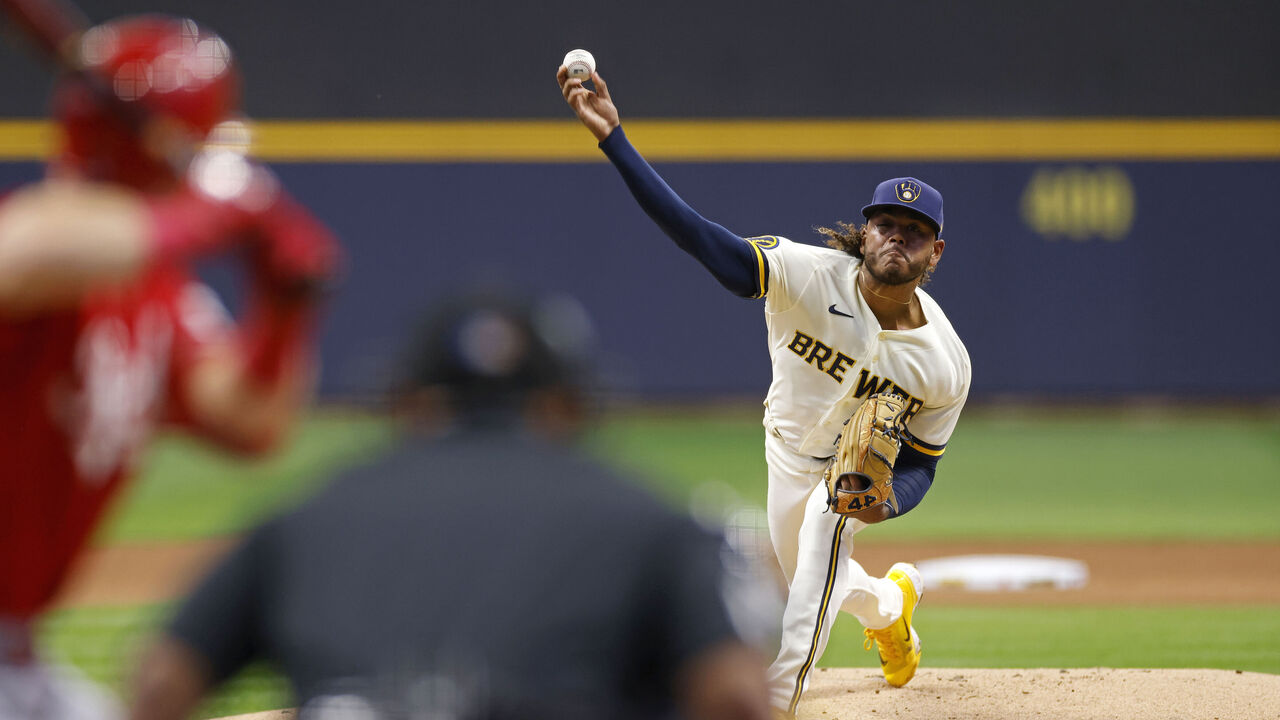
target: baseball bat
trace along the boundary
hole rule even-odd
[[[69,0],[0,0],[0,6],[9,20],[35,47],[44,58],[62,69],[78,71],[80,63],[75,41],[90,25],[87,17],[81,9]]]
[[[85,73],[79,47],[79,39],[91,26],[88,16],[71,0],[0,0],[0,8],[13,26],[33,44],[40,55],[57,70],[79,74],[81,81],[123,120],[135,128],[141,126],[146,117],[145,109],[133,103],[121,102],[112,90],[109,82],[91,73]]]

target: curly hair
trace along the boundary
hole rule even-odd
[[[860,225],[837,220],[835,229],[822,226],[816,227],[815,231],[826,237],[825,244],[829,247],[843,252],[861,260],[865,259],[862,248],[867,228],[866,224]],[[935,267],[926,268],[916,287],[923,287],[931,280]]]
[[[861,249],[866,230],[866,225],[858,225],[842,221],[836,221],[837,229],[820,226],[814,230],[827,238],[825,242],[827,246],[851,255],[859,259],[865,259]]]

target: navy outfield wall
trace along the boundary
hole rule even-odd
[[[495,0],[455,3],[222,0],[81,0],[91,19],[155,10],[194,15],[220,31],[235,50],[246,76],[245,110],[254,118],[443,119],[530,118],[572,123],[550,76],[566,49],[581,46],[594,50],[626,118],[756,118],[938,118],[947,133],[958,123],[1046,117],[1054,127],[1025,149],[921,141],[922,135],[855,136],[883,154],[827,153],[823,144],[763,156],[761,143],[700,155],[697,142],[655,155],[653,143],[639,142],[681,194],[704,214],[743,234],[777,234],[816,243],[811,226],[854,216],[875,181],[914,172],[947,194],[948,248],[930,291],[942,302],[974,357],[974,395],[1107,396],[1154,394],[1195,397],[1224,392],[1243,399],[1280,396],[1278,305],[1268,272],[1278,258],[1270,214],[1280,181],[1280,57],[1272,42],[1280,5],[1269,0],[1083,0],[1062,4],[1002,0],[859,3],[831,0],[782,4],[757,0],[599,2],[584,14],[580,2]],[[292,189],[344,236],[353,270],[331,311],[324,341],[324,389],[331,394],[358,392],[382,383],[413,316],[442,289],[480,276],[568,292],[584,301],[599,323],[611,376],[642,393],[761,396],[769,376],[760,303],[732,298],[653,227],[578,127],[566,147],[524,140],[481,157],[435,149],[417,154],[393,142],[385,155],[369,151],[379,133],[356,127],[357,145],[326,155],[332,136],[292,143],[298,152],[267,155]],[[0,47],[0,117],[43,116],[48,72],[5,38]],[[1129,122],[1142,119],[1253,118],[1270,124],[1242,149],[1185,151],[1186,141],[1233,137],[1234,130],[1188,132],[1159,147],[1125,151],[1147,143],[1153,128]],[[0,129],[0,186],[35,175],[39,132],[7,123]],[[1056,119],[1123,118],[1104,152],[1058,152]],[[555,148],[529,160],[518,153],[530,146]],[[496,145],[505,138],[492,132],[478,144]]]
[[[1051,396],[1162,394],[1195,398],[1220,391],[1244,399],[1280,395],[1280,306],[1267,273],[1280,265],[1280,247],[1264,220],[1243,208],[1280,187],[1280,165],[1273,163],[1125,163],[1121,164],[935,163],[669,163],[657,165],[670,184],[700,212],[743,235],[776,234],[817,243],[812,226],[855,217],[874,183],[897,174],[916,174],[946,190],[948,247],[930,291],[944,306],[974,358],[974,396],[1004,394]],[[568,292],[584,302],[598,324],[610,376],[643,394],[763,394],[769,377],[762,303],[733,297],[651,225],[608,165],[453,165],[284,166],[284,179],[323,212],[349,242],[354,270],[333,315],[326,344],[328,388],[356,388],[379,372],[380,349],[398,346],[405,323],[438,290],[476,278]],[[1122,201],[1096,197],[1118,173],[1130,183],[1132,205],[1128,222],[1106,209]]]
[[[974,359],[974,398],[1007,395],[1072,398],[1159,394],[1194,399],[1221,392],[1243,400],[1280,397],[1280,325],[1272,271],[1280,265],[1280,249],[1267,211],[1280,184],[1280,162],[995,162],[812,162],[654,163],[675,189],[699,211],[742,235],[775,234],[816,244],[812,226],[855,217],[876,181],[898,174],[919,175],[943,190],[947,203],[947,248],[930,290],[948,313]],[[763,395],[769,378],[762,303],[733,297],[658,231],[636,206],[610,165],[595,163],[313,163],[276,165],[285,183],[343,237],[351,257],[351,272],[333,303],[325,326],[323,389],[330,396],[369,392],[387,381],[416,315],[443,291],[475,281],[565,292],[584,302],[598,326],[608,379],[621,389],[659,396]],[[8,185],[38,172],[31,163],[0,164],[0,183]]]

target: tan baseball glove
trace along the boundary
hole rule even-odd
[[[852,515],[885,503],[896,513],[898,509],[892,486],[894,465],[899,451],[902,416],[905,410],[905,401],[897,395],[879,393],[868,397],[847,423],[837,445],[837,452],[826,470],[825,479],[828,492],[828,504],[839,515]]]

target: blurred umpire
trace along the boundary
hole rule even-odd
[[[372,464],[344,473],[316,497],[254,530],[196,589],[143,659],[136,678],[133,717],[137,720],[186,717],[203,695],[255,658],[269,658],[289,678],[303,718],[769,718],[762,656],[743,637],[738,588],[722,541],[601,466],[574,453],[569,444],[587,416],[583,383],[591,329],[581,306],[568,300],[530,301],[471,294],[441,306],[425,324],[397,397],[405,430],[393,450]]]

